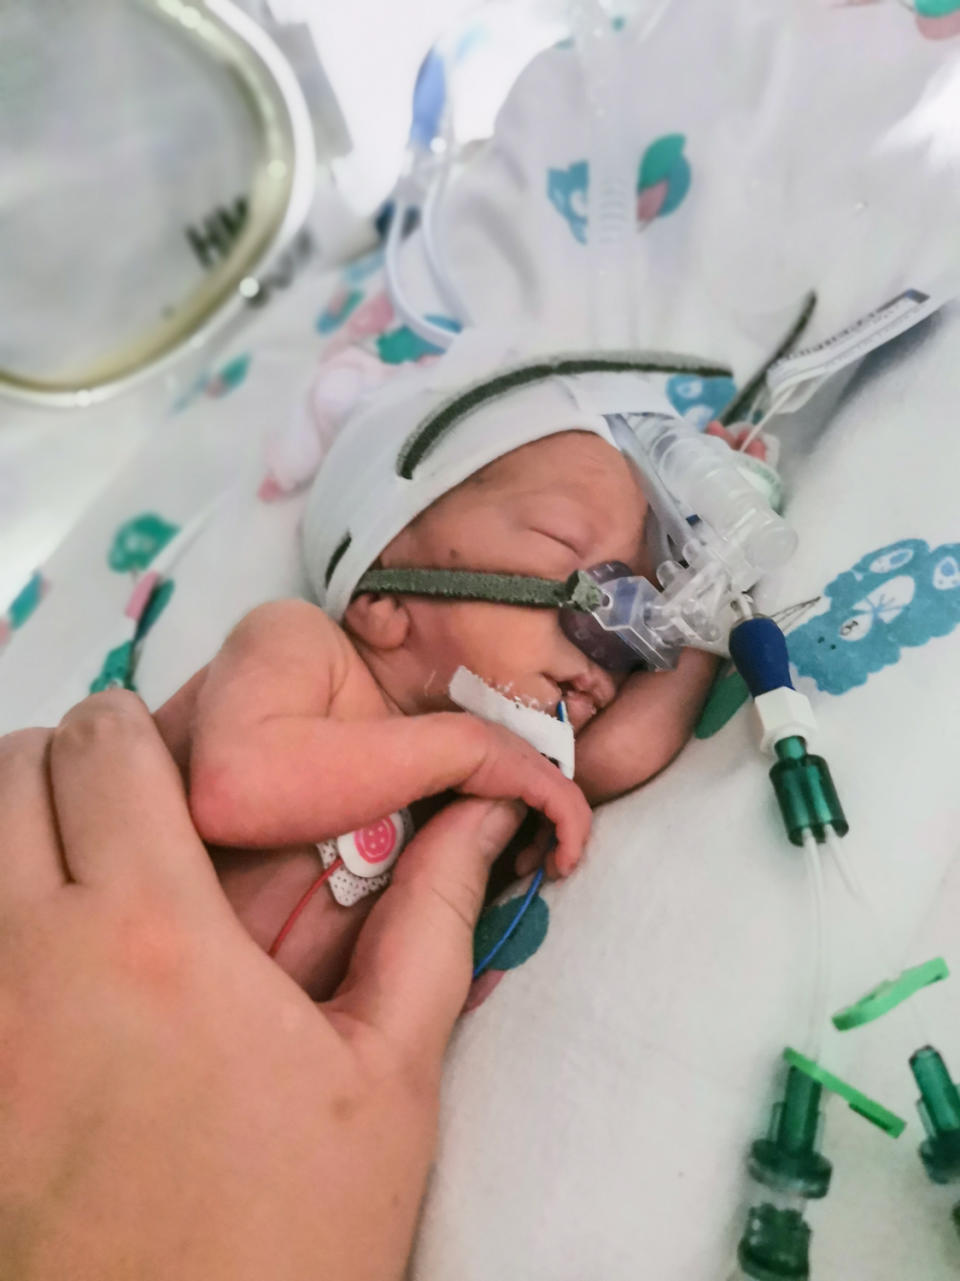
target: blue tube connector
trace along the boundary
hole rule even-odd
[[[729,636],[729,646],[731,657],[739,673],[744,680],[753,699],[778,688],[793,688],[789,670],[789,658],[786,641],[783,632],[774,620],[763,616],[756,616],[744,620],[735,626]]]

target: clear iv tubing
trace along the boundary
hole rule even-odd
[[[759,435],[770,419],[778,412],[782,405],[786,403],[789,398],[789,394],[782,394],[779,400],[775,397],[767,409],[761,416],[758,422],[754,424],[737,448],[737,452],[745,452],[748,448]],[[788,391],[793,390],[791,387]]]
[[[826,825],[826,845],[848,892],[864,913],[871,925],[870,936],[881,968],[887,979],[895,979],[899,973],[899,967],[895,964],[894,951],[887,931],[871,898],[867,893],[857,871],[856,864],[848,853],[844,851],[842,844],[832,826]],[[909,1012],[921,1043],[927,1044],[932,1040],[919,1016],[915,1003],[909,1002]]]
[[[572,23],[583,69],[586,99],[590,115],[590,177],[587,199],[587,238],[592,270],[590,285],[591,324],[595,343],[601,347],[622,347],[635,341],[635,296],[628,266],[634,231],[636,157],[631,156],[623,103],[628,89],[622,43],[612,30],[610,19],[598,0],[578,0]]]
[[[840,875],[851,897],[856,901],[871,922],[873,941],[883,968],[889,977],[895,977],[898,971],[894,964],[892,950],[884,927],[872,901],[865,891],[854,862],[843,849],[841,843],[832,827],[827,824],[826,831],[826,845],[836,865]]]
[[[443,232],[439,218],[440,209],[448,189],[454,158],[453,139],[448,135],[444,140],[445,150],[436,181],[432,183],[423,204],[421,225],[424,254],[433,282],[444,305],[462,326],[472,323],[469,310],[450,270],[449,259],[445,251]]]
[[[399,273],[399,258],[403,240],[403,228],[412,205],[411,201],[403,192],[403,181],[397,188],[394,208],[388,231],[384,256],[384,267],[388,293],[395,310],[402,320],[414,333],[425,341],[444,349],[448,347],[454,336],[452,332],[433,323],[420,314],[408,301]]]
[[[822,1052],[824,1031],[829,1017],[829,977],[824,884],[820,851],[813,833],[809,829],[804,833],[803,846],[807,874],[815,953],[813,988],[809,1021],[804,1051],[805,1056],[814,1061],[819,1061]]]

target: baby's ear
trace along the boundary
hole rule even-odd
[[[362,642],[377,650],[392,650],[401,647],[407,639],[410,625],[409,615],[401,597],[377,593],[365,593],[354,599],[345,612],[344,621],[347,631]]]

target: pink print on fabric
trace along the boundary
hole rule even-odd
[[[161,576],[155,571],[151,571],[142,575],[138,580],[124,610],[125,616],[136,622],[139,621]]]
[[[916,19],[918,29],[925,38],[933,40],[947,39],[960,34],[960,8],[956,11],[938,16],[924,16],[918,12]]]
[[[384,290],[361,303],[349,316],[341,328],[331,339],[325,349],[327,354],[333,354],[352,344],[378,336],[386,330],[394,319],[394,311],[388,295]]]

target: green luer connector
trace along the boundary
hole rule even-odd
[[[793,1209],[780,1209],[768,1202],[749,1208],[747,1224],[738,1246],[738,1261],[745,1275],[757,1281],[806,1281],[809,1276],[809,1244],[811,1231],[800,1213]]]
[[[960,1091],[954,1083],[940,1054],[931,1046],[925,1046],[915,1052],[910,1061],[910,1066],[921,1093],[918,1109],[928,1136],[920,1146],[919,1153],[929,1178],[935,1183],[945,1183],[960,1180]]]
[[[774,1108],[770,1132],[767,1138],[756,1141],[751,1147],[748,1163],[749,1172],[759,1182],[772,1189],[795,1193],[811,1199],[824,1197],[828,1192],[832,1171],[831,1163],[818,1152],[816,1147],[820,1123],[822,1086],[797,1068],[790,1066],[784,1097]]]
[[[827,764],[822,757],[807,754],[805,740],[798,736],[782,740],[775,745],[778,759],[769,773],[789,839],[795,845],[802,846],[805,833],[811,831],[819,843],[826,839],[826,830],[829,826],[840,836],[845,836],[849,828]]]

